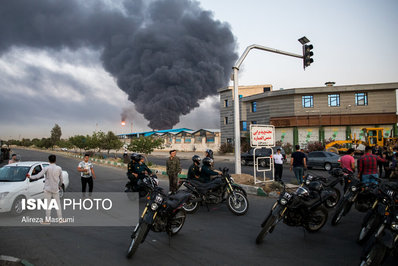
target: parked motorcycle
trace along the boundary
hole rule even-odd
[[[363,250],[361,256],[361,266],[375,266],[382,265],[385,260],[391,255],[398,256],[398,210],[396,206],[392,212],[385,212],[383,222],[378,228],[375,235],[371,238],[366,246]],[[398,197],[396,201],[398,204]]]
[[[196,180],[186,180],[183,184],[192,195],[191,199],[183,206],[184,210],[188,213],[195,213],[198,209],[200,204],[204,204],[208,207],[209,204],[218,204],[226,201],[230,211],[236,215],[244,215],[248,211],[249,203],[246,193],[242,187],[234,182],[233,178],[229,174],[229,170],[225,167],[220,175],[207,184]]]
[[[152,189],[152,186],[145,185],[147,184],[145,183],[151,182],[155,182],[157,187],[158,183],[158,177],[154,174],[150,175],[152,176],[146,176],[142,179],[138,179],[136,184],[133,184],[133,182],[129,180],[125,186],[126,188],[125,192],[127,193],[132,192],[138,192],[140,198],[144,197],[151,193]]]
[[[332,218],[331,225],[337,225],[345,215],[347,215],[350,210],[354,203],[356,209],[361,212],[365,212],[374,206],[377,197],[377,193],[378,185],[373,183],[363,183],[359,180],[354,178],[349,181],[349,186],[342,199],[338,204],[335,212]]]
[[[322,184],[318,181],[313,181],[308,185],[310,189],[305,186],[299,186],[293,194],[286,191],[286,186],[282,182],[284,188],[278,199],[261,225],[262,228],[256,239],[256,243],[258,244],[262,243],[267,233],[272,233],[275,227],[279,221],[283,220],[283,222],[289,226],[301,226],[310,232],[315,232],[321,229],[326,223],[328,216],[328,210],[324,207],[325,201],[333,197],[333,193],[327,190],[322,189]],[[311,194],[309,189],[321,192],[311,195]]]
[[[361,228],[357,239],[357,243],[361,244],[365,243],[369,238],[377,229],[383,222],[386,213],[391,212],[395,207],[395,198],[398,191],[398,185],[395,183],[388,182],[382,183],[379,186],[377,197],[372,207],[367,213],[362,222]]]
[[[186,218],[186,214],[182,207],[189,198],[190,198],[191,194],[184,191],[179,191],[175,194],[167,195],[164,193],[162,188],[158,187],[156,182],[153,177],[148,177],[143,179],[144,185],[147,186],[150,193],[147,198],[147,202],[143,212],[142,213],[138,223],[135,227],[131,237],[131,241],[127,251],[127,257],[131,258],[136,251],[139,245],[144,242],[149,230],[156,232],[167,232],[170,237],[178,233],[182,228]]]

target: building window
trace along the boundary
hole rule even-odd
[[[224,107],[228,107],[229,106],[228,103],[229,105],[228,100],[224,100]]]
[[[308,95],[306,96],[302,96],[302,106],[305,108],[313,108],[313,97],[312,95]]]
[[[181,143],[181,138],[176,138],[175,142],[177,143]]]
[[[207,137],[206,138],[206,142],[209,143],[214,143],[215,139],[214,136],[209,136]]]
[[[243,95],[239,95],[239,99],[244,97],[243,96]]]
[[[202,137],[201,136],[197,136],[196,138],[195,136],[195,143],[202,143]]]
[[[191,143],[191,138],[190,137],[186,137],[184,140],[185,143]]]
[[[251,121],[251,124],[257,124],[257,121]]]
[[[256,102],[252,102],[251,105],[251,112],[256,112],[257,107],[255,106],[257,105]]]
[[[241,130],[243,131],[247,131],[247,121],[241,121]]]
[[[332,94],[328,95],[328,106],[331,107],[339,107],[340,105],[340,99],[339,94]]]
[[[358,106],[364,106],[368,105],[368,98],[367,93],[355,93],[355,104]]]
[[[224,125],[227,125],[228,123],[228,117],[224,117]]]
[[[267,92],[271,91],[271,88],[269,87],[264,87],[263,90],[263,92]]]

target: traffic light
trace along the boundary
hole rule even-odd
[[[311,50],[313,49],[313,45],[311,44],[307,45],[304,45],[303,48],[303,65],[304,69],[309,66],[310,66],[310,64],[314,62],[313,58],[311,57],[314,55],[312,51]]]

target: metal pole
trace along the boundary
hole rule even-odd
[[[254,44],[247,47],[244,52],[241,56],[237,61],[233,67],[233,72],[234,94],[234,126],[235,148],[235,174],[241,174],[240,141],[240,114],[239,101],[238,80],[238,74],[239,68],[244,60],[248,54],[252,49],[257,49],[279,54],[281,54],[303,59],[303,55],[296,54],[275,49],[259,45]]]
[[[239,100],[238,79],[238,68],[234,67],[233,70],[234,95],[234,131],[235,143],[234,141],[235,147],[235,173],[237,174],[241,174],[241,156],[240,158],[241,153],[240,134],[240,117]]]

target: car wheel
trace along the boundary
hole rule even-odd
[[[11,212],[11,213],[13,216],[17,216],[21,215],[24,211],[22,208],[22,200],[26,198],[25,197],[21,195],[22,196],[18,196],[14,201],[12,205]]]
[[[326,171],[330,171],[332,169],[332,165],[330,163],[326,163],[324,164],[324,168]]]

